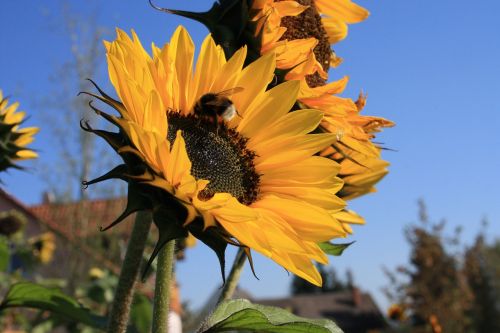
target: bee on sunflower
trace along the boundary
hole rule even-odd
[[[213,6],[211,10],[204,13],[193,13],[154,7],[160,10],[197,20],[206,25],[213,34],[217,43],[221,45],[228,56],[232,55],[235,46],[248,45],[247,62],[270,53],[276,54],[276,62],[275,79],[272,85],[290,80],[300,80],[300,86],[294,110],[311,108],[320,110],[325,114],[315,132],[335,134],[337,139],[328,147],[321,151],[321,155],[337,162],[340,166],[339,176],[344,182],[343,188],[337,195],[347,201],[374,191],[375,186],[388,172],[389,163],[380,158],[383,147],[373,142],[376,133],[385,127],[393,127],[394,123],[381,117],[365,116],[360,114],[366,102],[366,95],[361,94],[357,100],[337,96],[344,91],[348,81],[347,77],[328,83],[328,71],[343,62],[330,47],[346,38],[348,31],[348,25],[361,22],[369,16],[369,11],[349,0],[252,0],[248,1],[224,0]],[[351,232],[350,223],[362,224],[365,220],[355,213],[347,209],[340,212],[336,217],[344,223],[346,231]],[[234,20],[235,14],[242,20]]]
[[[160,48],[153,45],[151,56],[146,52],[134,31],[131,37],[119,29],[116,40],[106,43],[109,76],[118,96],[116,100],[97,87],[99,94],[88,93],[116,110],[117,116],[109,114],[91,104],[94,110],[117,128],[118,132],[99,131],[83,121],[82,128],[103,138],[123,158],[123,163],[101,177],[84,183],[88,185],[111,178],[126,180],[129,184],[127,209],[111,226],[115,225],[133,212],[146,209],[152,211],[154,221],[160,232],[160,238],[152,258],[164,244],[172,238],[185,237],[189,232],[216,251],[222,264],[227,243],[242,247],[249,253],[252,249],[270,258],[288,270],[316,285],[321,285],[322,281],[313,261],[325,264],[329,261],[317,243],[348,235],[344,226],[335,216],[345,208],[345,202],[335,194],[343,187],[343,181],[336,176],[341,166],[335,161],[316,155],[337,140],[333,133],[311,133],[323,120],[323,112],[313,109],[304,109],[290,112],[297,99],[300,88],[300,81],[288,81],[267,89],[274,78],[277,57],[272,52],[245,66],[247,48],[243,47],[227,60],[222,48],[209,35],[203,43],[194,69],[194,45],[186,30],[179,26],[169,43]]]

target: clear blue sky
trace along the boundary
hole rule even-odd
[[[500,175],[500,134],[500,35],[500,2],[496,0],[450,0],[376,1],[358,0],[372,12],[368,21],[351,27],[348,39],[337,45],[336,50],[346,61],[330,75],[333,79],[348,74],[351,78],[345,96],[355,97],[361,89],[369,94],[368,104],[363,112],[395,120],[397,127],[385,131],[378,139],[398,152],[385,152],[384,157],[392,163],[391,172],[378,186],[379,192],[354,201],[350,206],[366,217],[367,225],[356,228],[352,239],[357,241],[341,258],[332,258],[332,264],[342,273],[348,267],[352,267],[357,284],[375,294],[380,304],[387,305],[379,289],[388,282],[381,271],[382,264],[392,268],[407,261],[408,249],[403,237],[403,227],[416,219],[416,199],[425,198],[430,215],[436,219],[447,218],[451,227],[459,224],[465,227],[464,240],[472,240],[483,216],[490,220],[489,234],[491,238],[500,236]],[[52,133],[44,128],[44,120],[37,112],[34,101],[43,97],[53,89],[48,79],[58,64],[70,59],[69,41],[49,27],[62,25],[60,2],[56,1],[10,1],[3,4],[0,13],[0,30],[2,45],[0,56],[0,88],[19,102],[32,117],[27,124],[43,127],[33,147],[39,149],[42,160],[49,161],[55,157],[50,151]],[[199,45],[206,32],[205,28],[196,23],[157,12],[149,7],[146,1],[94,1],[70,1],[82,15],[94,15],[94,9],[98,9],[97,22],[111,30],[116,26],[126,30],[135,29],[145,45],[166,43],[177,24],[184,24]],[[177,267],[183,295],[198,306],[220,283],[216,257],[201,245],[188,253],[188,260]],[[242,286],[258,297],[278,296],[287,294],[290,278],[284,270],[266,258],[256,257],[256,267],[260,280],[255,280],[247,268],[242,280]],[[24,202],[31,204],[38,202],[44,189],[43,174],[33,164],[24,163],[32,168],[29,173],[14,171],[4,178],[6,189]],[[199,9],[209,8],[211,1],[158,1],[160,5],[183,4],[185,10],[196,4]],[[79,130],[76,124],[62,124]]]

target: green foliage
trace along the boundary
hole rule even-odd
[[[485,243],[484,236],[482,234],[477,237],[473,246],[468,249],[465,254],[464,272],[473,296],[472,303],[468,314],[471,318],[471,322],[472,330],[476,332],[500,332],[500,306],[500,241],[497,240],[496,244],[489,245]]]
[[[9,264],[10,258],[10,254],[8,242],[7,238],[3,236],[0,236],[0,272],[4,272],[7,271]]]
[[[146,296],[142,295],[136,295],[132,307],[130,316],[133,329],[132,327],[133,332],[145,333],[149,332],[152,324],[153,308],[152,303]]]
[[[346,249],[355,242],[353,241],[354,242],[340,244],[336,244],[328,242],[319,243],[318,245],[322,250],[325,253],[329,255],[338,256],[342,255],[345,249]]]
[[[420,201],[419,224],[410,225],[406,231],[406,238],[411,248],[410,263],[397,269],[405,278],[401,280],[398,275],[389,271],[386,272],[390,280],[390,286],[385,292],[393,303],[400,304],[408,311],[408,319],[400,326],[411,327],[411,332],[433,332],[476,333],[500,331],[500,305],[499,300],[500,262],[500,246],[488,245],[484,242],[484,236],[480,233],[472,247],[467,248],[460,241],[460,227],[451,235],[445,233],[445,222],[435,223],[429,220],[424,203]]]
[[[87,309],[83,307],[74,299],[64,294],[60,289],[43,287],[43,286],[28,282],[21,282],[13,285],[5,296],[0,306],[0,310],[17,307],[25,307],[48,311],[60,315],[69,320],[83,323],[90,326],[98,328],[104,328],[106,322],[105,318],[93,314]]]
[[[255,304],[243,299],[239,299],[222,302],[202,325],[198,332],[201,333],[210,333],[228,331],[236,331],[241,330],[255,332],[282,333],[343,333],[334,322],[324,319],[309,319],[296,316],[283,309]]]

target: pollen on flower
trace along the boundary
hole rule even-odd
[[[191,174],[198,180],[202,179],[210,181],[208,185],[200,194],[201,199],[209,199],[216,193],[230,193],[242,203],[248,205],[257,200],[259,189],[259,176],[255,170],[254,161],[255,153],[246,148],[247,140],[234,130],[229,128],[224,124],[216,125],[206,120],[193,115],[184,116],[176,112],[168,112],[168,139],[172,144],[175,139],[175,134],[178,130],[182,130],[187,152],[192,164]]]
[[[322,66],[324,71],[327,72],[329,68],[332,56],[332,52],[327,33],[323,26],[320,15],[315,5],[314,0],[298,0],[296,1],[302,5],[308,6],[310,7],[297,16],[289,16],[281,18],[281,26],[288,28],[280,40],[289,40],[304,39],[312,37],[316,38],[319,42],[317,46],[314,49],[314,53],[317,60]],[[321,86],[326,84],[326,79],[322,78],[318,73],[306,76],[306,81],[311,88]]]

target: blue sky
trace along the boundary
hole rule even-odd
[[[430,215],[436,219],[447,218],[450,227],[464,225],[464,240],[469,241],[474,237],[483,216],[490,220],[489,233],[490,238],[500,237],[499,178],[497,173],[500,169],[500,104],[498,100],[500,89],[500,21],[498,17],[500,2],[493,0],[467,1],[461,0],[363,1],[359,2],[371,11],[371,17],[363,23],[351,26],[348,38],[334,47],[345,63],[330,73],[333,79],[349,74],[350,82],[344,96],[355,97],[361,89],[370,95],[364,113],[388,118],[396,122],[397,126],[384,132],[378,139],[394,150],[384,152],[384,157],[391,162],[390,173],[378,186],[378,193],[352,201],[350,205],[367,219],[367,225],[356,228],[352,239],[357,242],[340,257],[331,260],[341,275],[347,267],[352,268],[357,283],[364,289],[374,293],[381,305],[387,305],[379,289],[388,282],[381,270],[382,265],[392,268],[408,260],[408,248],[403,237],[403,227],[417,218],[417,199],[422,198],[427,202]],[[49,162],[55,158],[51,150],[51,135],[35,102],[54,90],[54,85],[48,81],[58,65],[70,59],[69,41],[57,30],[62,24],[61,3],[57,1],[10,1],[3,4],[0,14],[0,38],[2,45],[0,56],[0,88],[32,116],[27,124],[43,128],[32,146],[40,150],[41,160]],[[94,15],[99,24],[112,30],[116,26],[126,30],[134,28],[145,45],[166,43],[178,23],[186,26],[198,46],[207,32],[202,25],[155,11],[144,1],[93,1],[69,1],[83,15]],[[188,260],[177,267],[183,295],[198,306],[220,283],[216,257],[201,245],[188,253]],[[267,259],[257,256],[255,264],[260,280],[255,280],[247,268],[242,279],[242,286],[258,297],[282,296],[287,293],[290,278],[283,269]],[[42,171],[34,164],[24,163],[30,169],[29,173],[14,171],[3,177],[6,190],[30,205],[39,202],[44,187]],[[207,9],[211,1],[181,2],[185,9]],[[159,5],[169,5],[177,2],[157,0]],[[76,132],[79,124],[63,124],[61,115],[61,126],[72,126]],[[100,80],[107,81],[104,71]]]

